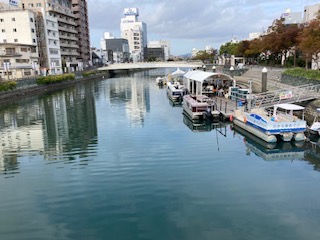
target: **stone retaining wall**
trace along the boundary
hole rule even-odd
[[[304,85],[308,84],[312,84],[317,85],[315,84],[320,84],[320,80],[308,79],[301,77],[296,77],[291,75],[283,74],[282,73],[281,79],[281,83],[282,83],[294,86]]]

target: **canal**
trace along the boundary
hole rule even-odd
[[[320,239],[320,151],[315,143],[288,143],[271,146],[259,143],[243,132],[230,124],[192,123],[182,113],[182,107],[171,103],[167,98],[165,89],[155,85],[155,78],[165,74],[164,70],[151,70],[126,76],[87,82],[59,91],[0,106],[0,238],[5,240],[32,239],[100,239],[131,240],[150,239],[155,240],[196,239],[261,240],[268,239],[309,240]]]

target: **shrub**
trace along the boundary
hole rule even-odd
[[[83,72],[82,75],[83,77],[87,77],[92,75],[96,75],[98,73],[95,71],[85,71],[87,72]]]
[[[292,68],[294,69],[289,69],[284,72],[284,74],[293,76],[298,77],[302,77],[307,79],[320,80],[320,71],[316,70],[308,70],[301,68]]]
[[[39,77],[37,80],[37,84],[49,84],[61,82],[72,80],[76,79],[75,78],[75,74],[63,74],[61,75],[54,75]]]
[[[4,91],[13,90],[16,86],[17,85],[16,81],[5,81],[1,82],[0,80],[0,91]]]

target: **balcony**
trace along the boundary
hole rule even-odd
[[[73,33],[78,34],[78,31],[75,29],[68,27],[63,26],[59,26],[59,30],[61,31]]]
[[[0,55],[0,57],[20,57],[23,55],[21,53],[13,52],[7,53],[1,52]]]
[[[77,26],[76,22],[74,20],[68,19],[68,20],[64,18],[58,17],[58,22],[62,22],[67,24],[70,25]]]

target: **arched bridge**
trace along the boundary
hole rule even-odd
[[[183,68],[197,68],[203,66],[202,62],[198,61],[191,62],[187,61],[172,61],[168,62],[148,62],[128,63],[122,63],[112,64],[108,66],[99,68],[97,69],[101,71],[108,70],[123,70],[140,69],[144,69],[165,68],[178,68],[176,67]]]

